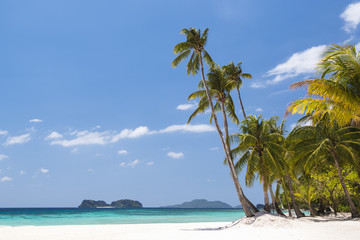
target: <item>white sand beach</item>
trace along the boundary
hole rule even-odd
[[[268,214],[260,214],[256,217],[252,218],[244,218],[232,223],[217,222],[207,223],[179,223],[157,224],[134,224],[112,225],[79,225],[57,226],[22,226],[18,227],[0,226],[0,239],[5,240],[65,240],[117,240],[152,239],[161,240],[178,239],[195,240],[204,239],[208,240],[217,239],[223,240],[228,239],[244,239],[249,240],[254,239],[261,240],[265,239],[290,240],[300,239],[319,240],[359,239],[360,233],[360,219],[354,219],[350,220],[347,215],[343,215],[336,217],[320,217],[312,218],[308,217],[299,219],[289,219]]]

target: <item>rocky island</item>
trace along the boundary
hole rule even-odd
[[[125,199],[121,200],[114,201],[110,204],[108,204],[104,201],[100,200],[97,201],[93,200],[83,200],[81,204],[77,207],[80,208],[141,208],[143,207],[141,203],[138,201],[128,199]]]
[[[164,208],[231,208],[233,207],[228,204],[220,201],[208,201],[204,199],[196,199],[189,202],[185,202],[181,204],[174,205],[163,207]]]

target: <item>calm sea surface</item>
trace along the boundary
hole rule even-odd
[[[107,224],[126,224],[161,223],[177,223],[200,222],[231,222],[245,216],[244,212],[239,209],[178,209],[156,208],[128,209],[90,209],[68,208],[0,208],[0,225],[13,226],[22,226],[27,225],[40,226],[63,225],[84,225]]]

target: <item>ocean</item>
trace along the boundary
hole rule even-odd
[[[0,211],[0,226],[43,226],[66,225],[85,225],[108,224],[135,224],[158,223],[179,223],[202,222],[232,222],[246,215],[241,209],[188,209],[166,208],[152,208],[130,209],[101,208],[95,209],[65,208],[2,208]]]

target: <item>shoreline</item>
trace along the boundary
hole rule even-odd
[[[282,240],[289,239],[332,240],[346,239],[350,238],[355,239],[360,235],[360,219],[347,219],[347,216],[329,217],[307,217],[298,219],[281,217],[271,214],[266,214],[262,213],[252,218],[242,218],[233,222],[211,222],[189,223],[161,223],[139,224],[120,224],[98,225],[70,225],[48,226],[0,226],[0,233],[3,240],[18,240],[22,239],[33,240],[41,240],[50,239],[55,240],[66,239],[83,240],[98,239],[111,240],[120,239],[124,240],[141,239],[154,239],[158,240],[179,239],[204,239],[208,240],[223,239],[233,239],[238,238],[264,240],[275,239]]]

